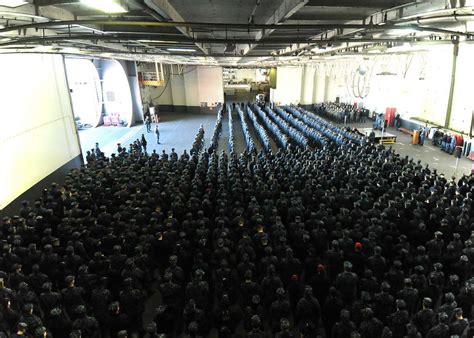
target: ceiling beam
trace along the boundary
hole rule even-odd
[[[62,5],[79,3],[81,1],[79,0],[34,0],[33,3],[37,6],[43,6],[58,5]]]
[[[289,18],[300,9],[304,7],[307,4],[308,0],[285,0],[274,13],[272,17],[267,20],[266,24],[269,25],[273,23],[275,25],[280,25],[280,22],[285,20]],[[261,30],[257,35],[257,41],[265,37],[270,35],[274,30],[274,29]]]
[[[0,47],[18,44],[39,43],[43,44],[46,42],[56,42],[72,40],[109,41],[113,41],[128,42],[150,39],[146,34],[139,36],[135,35],[131,36],[125,35],[109,35],[85,34],[65,35],[24,37],[16,38],[6,42],[0,43]],[[300,43],[309,42],[317,44],[353,42],[368,42],[375,43],[398,42],[413,42],[418,40],[414,38],[382,38],[378,39],[368,38],[343,38],[339,39],[331,39],[311,41],[306,40],[288,39],[269,39],[261,42],[258,46],[273,45],[281,45],[293,43]],[[173,44],[186,43],[214,43],[218,44],[235,43],[249,43],[251,40],[241,39],[236,40],[232,39],[212,39],[200,38],[192,39],[184,37],[171,38],[167,37],[163,39],[156,39],[156,43],[170,43],[170,48]],[[147,43],[153,43],[154,40],[147,40]]]
[[[185,21],[181,15],[171,3],[167,0],[144,0],[145,4],[149,7],[154,9],[155,11],[160,12],[164,16],[168,17],[174,21]],[[190,37],[194,37],[187,26],[174,26],[185,36]],[[207,53],[207,51],[202,44],[196,44],[197,47],[205,53]]]
[[[147,50],[147,52],[139,51],[139,47],[135,50],[122,52],[118,51],[111,51],[110,54],[115,54],[129,54],[130,56],[145,57],[161,56],[174,57],[188,57],[190,58],[198,56],[199,57],[213,57],[218,58],[223,57],[228,58],[228,56],[221,53],[213,53],[209,55],[202,54],[194,54],[187,52],[176,53],[172,53],[161,51],[153,51]],[[268,53],[260,54],[253,52],[257,54],[239,56],[239,58],[265,58],[265,59],[278,61],[279,60],[284,60],[287,58],[292,58],[292,56],[269,56]],[[422,41],[420,42],[416,42],[416,45],[423,45],[444,44],[451,43],[451,41]],[[13,48],[9,50],[5,49],[0,49],[0,54],[17,53]],[[313,55],[313,59],[324,56],[325,54],[330,55],[331,51],[326,52],[328,53]],[[369,56],[374,56],[374,55],[359,52],[352,55]],[[356,46],[355,45],[345,48],[353,49],[357,47],[361,50],[363,46]],[[309,57],[309,55],[304,56],[299,56],[302,58]],[[19,49],[23,46],[17,45]],[[100,48],[100,45],[96,45],[96,47]],[[100,55],[95,55],[96,57],[100,57]],[[108,50],[103,52],[109,52]],[[174,58],[174,63],[176,63]]]
[[[332,6],[338,7],[343,6],[352,7],[356,6],[359,8],[374,8],[383,9],[390,8],[414,2],[416,1],[411,0],[363,0],[359,1],[349,0],[309,0],[307,6],[314,6],[318,7],[322,6],[327,7],[334,7]]]
[[[205,23],[201,22],[168,22],[146,21],[132,21],[111,19],[109,20],[77,20],[53,21],[29,24],[25,25],[11,26],[0,29],[0,33],[4,33],[21,29],[36,28],[48,28],[57,26],[72,25],[90,25],[113,26],[158,27],[184,27],[191,28],[195,27],[219,30],[223,30],[232,28],[237,29],[241,29],[245,31],[252,30],[263,30],[272,29],[276,30],[283,29],[299,31],[312,30],[345,29],[382,29],[401,30],[412,29],[420,31],[436,32],[461,36],[471,36],[467,32],[455,31],[431,27],[420,26],[416,24],[404,25],[400,25],[392,23],[387,23],[378,25],[370,24],[356,24],[352,23],[346,24],[342,23],[326,24],[287,25],[283,24],[278,25],[272,24],[253,24],[255,25],[241,24]]]
[[[447,11],[450,6],[446,0],[432,0],[428,1],[414,1],[400,6],[382,10],[367,17],[362,24],[369,23],[378,26],[382,26],[388,29],[394,29],[388,25],[401,26],[404,19],[416,19]],[[351,28],[349,29],[341,29],[334,27],[316,35],[315,38],[333,38],[342,35],[354,34],[358,32],[363,32],[364,29]],[[418,30],[435,33],[471,37],[472,35],[464,31],[459,34],[452,34],[453,30],[445,29],[441,29],[429,30],[419,22],[415,22],[418,26]],[[282,50],[279,52],[283,54],[293,53],[300,49],[308,47],[306,44],[301,45],[295,44],[290,49]],[[461,2],[453,1],[450,7],[463,6],[474,6],[474,0],[464,0]],[[459,14],[457,17],[460,18]]]
[[[347,7],[336,7],[340,9],[339,11],[332,13],[298,13],[291,17],[291,20],[319,20],[317,21],[324,20],[346,21],[353,20],[362,20],[367,17],[366,13],[362,13],[359,11],[351,11],[351,8]],[[374,13],[376,10],[374,8]]]
[[[38,7],[32,4],[27,4],[14,8],[0,6],[0,16],[15,17],[27,17],[33,20],[73,20],[75,19],[74,15],[70,12],[61,8],[52,6],[50,7]]]
[[[282,20],[286,20],[303,7],[307,4],[308,0],[284,0],[279,7],[275,10],[273,15],[266,21],[266,24],[279,24]],[[256,36],[256,40],[261,40],[270,35],[274,30],[270,29],[268,30],[262,30],[258,32]],[[254,43],[255,44],[249,44],[244,50],[243,54],[247,54],[254,48],[258,45]]]

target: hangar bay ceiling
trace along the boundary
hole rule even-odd
[[[363,54],[375,48],[390,48],[408,44],[434,44],[473,40],[474,0],[442,0],[420,1],[397,0],[147,0],[29,0],[0,0],[0,53],[35,52],[68,54],[170,63],[195,64],[210,64],[230,66],[269,66],[320,59],[336,55]]]

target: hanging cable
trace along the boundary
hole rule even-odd
[[[163,89],[160,94],[156,97],[151,99],[153,101],[158,99],[163,95],[167,88],[169,84],[171,76],[182,75],[188,74],[189,73],[197,69],[197,66],[186,72],[179,73],[177,74],[169,73],[166,80],[165,85]]]

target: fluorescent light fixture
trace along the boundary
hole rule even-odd
[[[104,34],[105,32],[94,28],[82,25],[73,25],[73,27],[77,27],[83,29],[92,31],[98,33]]]
[[[80,0],[81,3],[91,8],[99,10],[106,13],[124,13],[128,11],[123,7],[119,1],[111,0]]]
[[[176,52],[194,52],[197,50],[190,48],[167,48],[167,51]]]
[[[0,0],[0,6],[11,7],[11,8],[16,7],[23,5],[28,4],[28,1],[18,0]]]

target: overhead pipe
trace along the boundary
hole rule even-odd
[[[471,16],[473,14],[466,14],[466,10],[469,8],[447,8],[449,9],[444,9],[427,12],[423,14],[419,15],[411,15],[403,18],[397,19],[397,23],[403,23],[416,22],[421,19],[440,18],[455,16],[459,18]],[[465,13],[456,13],[461,11]]]
[[[447,110],[445,118],[444,126],[445,128],[449,128],[451,117],[453,102],[454,93],[456,77],[457,62],[459,53],[459,40],[453,40],[453,55],[451,73],[450,89],[448,99]]]
[[[401,20],[390,24],[394,25],[398,25],[398,27],[406,27],[405,25],[414,25],[415,30],[422,31],[428,31],[434,33],[446,34],[450,35],[459,36],[459,35],[448,33],[451,31],[456,31],[447,28],[443,28],[424,26],[418,26],[424,24],[431,24],[443,22],[448,23],[460,23],[468,20],[474,18],[474,14],[457,14],[454,10],[454,13],[448,14],[439,15],[430,17],[422,18],[420,17]],[[461,35],[470,38],[474,35],[465,32]],[[383,27],[387,29],[393,30],[393,28],[389,28],[386,24],[381,26],[374,26],[377,27]],[[282,53],[284,55],[289,54],[295,51],[290,51]],[[402,22],[404,25],[400,25]]]
[[[111,55],[128,55],[131,57],[135,55],[142,56],[163,56],[174,57],[178,56],[187,57],[199,57],[201,56],[219,58],[228,56],[221,53],[204,54],[203,52],[195,53],[197,54],[186,52],[180,52],[171,54],[167,52],[161,51],[151,51],[147,50],[146,53],[142,51],[130,51],[110,50],[96,51],[85,51],[88,53],[96,53],[95,55],[99,55],[97,53],[107,53]],[[281,55],[277,56],[268,56],[268,54],[263,54],[245,55],[245,54],[238,57],[240,58],[261,58],[272,59],[276,62],[280,57],[287,58],[288,56]],[[15,54],[19,51],[12,48],[7,51],[0,48],[0,55],[5,54]],[[316,55],[318,58],[326,56],[331,56],[327,53],[324,53]],[[33,51],[21,50],[22,53],[37,53],[37,51],[31,50]],[[352,55],[365,56],[372,56],[371,54],[364,54],[358,53]],[[72,53],[67,53],[55,51],[56,54],[70,54]],[[104,46],[96,46],[106,49],[110,47]],[[429,44],[434,44],[433,40],[426,43]],[[23,45],[17,43],[19,48],[23,47]],[[401,52],[396,53],[390,53],[393,54],[401,54]],[[300,57],[305,58],[305,55]],[[373,56],[376,56],[374,53]],[[345,55],[348,56],[349,54]]]
[[[256,0],[256,3],[248,20],[249,25],[254,23],[254,16],[256,12],[258,7],[260,4],[260,0]]]
[[[131,42],[146,39],[151,41],[148,43],[168,43],[172,44],[187,43],[191,44],[196,43],[204,43],[227,44],[227,43],[242,44],[254,43],[258,41],[247,39],[225,39],[203,38],[189,38],[184,36],[168,37],[162,36],[157,38],[155,42],[148,34],[138,35],[117,34],[88,34],[41,36],[35,36],[18,38],[14,38],[8,42],[0,43],[0,46],[6,46],[21,43],[52,42],[56,41],[79,40],[110,41],[127,41]],[[264,46],[279,45],[291,43],[333,43],[356,42],[384,43],[393,42],[414,42],[417,38],[383,38],[379,39],[367,38],[345,38],[320,40],[288,39],[271,39],[259,41],[259,45]]]
[[[270,29],[277,30],[281,29],[302,31],[307,30],[349,29],[390,29],[397,30],[412,29],[422,31],[428,31],[460,36],[466,36],[470,34],[464,32],[447,30],[433,27],[427,27],[415,25],[383,24],[385,25],[357,24],[283,24],[279,25],[273,24],[237,24],[193,22],[174,22],[152,21],[133,21],[109,19],[107,20],[76,20],[54,21],[39,23],[34,23],[7,27],[0,29],[0,33],[4,33],[21,29],[38,28],[46,28],[51,27],[77,24],[84,25],[91,25],[141,27],[179,27],[204,28],[220,30],[231,29],[241,29],[244,31],[257,30],[257,31]]]
[[[428,24],[446,22],[456,22],[458,23],[472,20],[474,18],[474,14],[460,14],[452,13],[454,14],[443,15],[428,17],[422,17],[414,19],[411,19],[405,22],[411,23]]]

